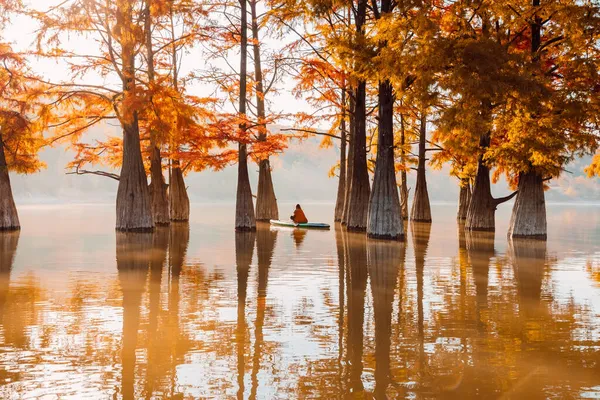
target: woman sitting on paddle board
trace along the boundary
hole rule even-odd
[[[299,204],[297,204],[294,213],[290,218],[293,222],[297,224],[301,224],[308,223],[308,220]]]

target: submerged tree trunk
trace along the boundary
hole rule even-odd
[[[0,231],[15,230],[20,230],[20,224],[16,207],[13,196],[8,168],[6,160],[3,141],[0,135]]]
[[[403,115],[400,116],[401,124],[401,130],[400,147],[401,145],[400,155],[401,163],[404,168],[401,172],[401,182],[400,195],[402,211],[402,217],[405,221],[409,219],[409,192],[407,183],[406,160],[406,151],[404,147],[406,143],[404,119]]]
[[[120,121],[123,128],[123,158],[116,202],[116,229],[120,231],[150,231],[154,229],[154,223],[152,215],[152,207],[146,174],[141,153],[138,117],[138,112],[134,107],[136,94],[135,57],[134,42],[132,38],[134,34],[130,27],[132,23],[132,9],[127,7],[118,11],[116,16],[117,24],[123,27],[119,33],[122,43],[122,68],[123,98]]]
[[[342,114],[340,130],[341,132],[340,157],[340,169],[336,204],[334,218],[335,222],[341,222],[343,218],[346,196],[347,177],[346,168],[347,161],[346,148],[347,137],[346,134],[346,89],[343,87],[341,96],[342,106]]]
[[[347,229],[355,231],[365,231],[367,227],[368,210],[370,194],[370,185],[367,164],[366,133],[366,81],[362,80],[358,82],[355,92],[355,106],[354,115],[355,131],[352,140],[354,144],[353,164],[353,168],[350,192],[347,227]],[[356,8],[355,17],[356,36],[360,41],[365,35],[365,25],[366,21],[368,0],[358,0]]]
[[[169,225],[170,221],[169,209],[168,186],[165,181],[162,169],[162,162],[159,147],[154,140],[151,141],[155,144],[152,144],[151,169],[151,181],[149,188],[151,197],[153,218],[155,225],[159,225],[164,226]]]
[[[348,221],[350,200],[350,195],[351,183],[353,179],[355,145],[354,147],[355,127],[355,106],[354,95],[352,94],[349,99],[349,125],[348,140],[349,138],[348,153],[346,171],[345,192],[344,207],[341,221],[342,225],[347,225]]]
[[[374,238],[400,240],[404,238],[404,230],[395,172],[394,145],[393,140],[393,115],[394,97],[391,82],[387,81],[379,83],[379,115],[378,138],[377,159],[374,177],[373,189],[370,196],[367,230],[368,237]]]
[[[519,177],[518,193],[513,208],[509,231],[509,236],[516,238],[521,237],[535,239],[546,240],[547,236],[547,226],[545,202],[544,183],[542,176],[533,171],[525,173],[521,173]]]
[[[490,171],[483,159],[483,153],[478,158],[478,167],[470,202],[467,213],[467,218],[465,224],[465,229],[479,231],[495,231],[495,212],[498,205],[511,199],[516,195],[516,192],[506,197],[497,199],[493,198],[491,191]],[[491,137],[489,132],[481,136],[480,143],[480,148],[484,150],[489,146]]]
[[[471,198],[471,189],[469,181],[463,181],[460,186],[459,205],[458,209],[457,218],[459,221],[463,221],[467,219],[467,214]]]
[[[116,225],[116,229],[120,231],[152,231],[154,227],[151,204],[146,175],[141,154],[138,122],[136,112],[133,123],[124,125],[123,160],[118,189],[116,203],[117,214]]]
[[[367,223],[370,192],[370,185],[367,165],[366,142],[366,82],[362,81],[358,85],[356,92],[355,119],[355,133],[353,139],[354,144],[353,169],[348,210],[348,214],[347,229],[355,231],[364,231],[367,227]]]
[[[426,122],[426,113],[422,112],[420,125],[419,148],[418,159],[417,178],[411,216],[411,220],[421,222],[432,222],[430,204],[427,187],[425,166],[426,162],[426,135],[427,131]]]
[[[238,177],[237,188],[235,229],[238,231],[252,231],[256,229],[256,223],[251,188],[248,171],[247,150],[247,144],[241,141],[239,143],[238,166]],[[240,0],[241,10],[241,20],[240,33],[241,31],[240,82],[239,113],[241,118],[246,118],[247,69],[247,4],[246,0]],[[244,137],[247,130],[246,122],[240,123],[240,131]]]
[[[157,132],[153,130],[150,133],[151,163],[151,175],[150,192],[154,225],[166,225],[170,224],[167,188],[162,169],[161,152]],[[144,26],[146,42],[147,69],[148,79],[150,86],[154,85],[155,78],[154,61],[154,53],[152,37],[151,4],[151,0],[146,0],[145,5],[144,16],[145,22]],[[150,97],[150,103],[152,104],[152,97]]]
[[[544,186],[544,180],[541,175],[532,170],[527,172],[520,172],[519,177],[518,194],[513,208],[509,231],[509,236],[516,238],[522,237],[527,238],[545,240],[547,239],[547,227],[545,201]],[[532,37],[531,48],[534,63],[539,62],[539,57],[538,52],[541,45],[541,39],[542,19],[539,15],[535,14],[531,24],[531,33]],[[536,9],[540,7],[540,0],[533,0],[533,5]]]
[[[259,141],[266,141],[267,135],[265,102],[264,98],[265,94],[263,86],[263,78],[260,47],[259,28],[256,6],[257,0],[250,1],[252,22],[253,46],[255,73],[257,110],[259,137]],[[274,191],[269,158],[259,161],[259,173],[256,203],[256,220],[261,221],[268,221],[272,219],[279,220],[279,214],[276,196]]]
[[[169,199],[170,217],[173,222],[185,222],[189,221],[190,211],[190,202],[185,184],[182,170],[178,161],[174,161],[170,172]]]

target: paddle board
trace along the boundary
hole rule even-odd
[[[313,229],[330,229],[330,225],[323,223],[313,223],[311,222],[307,223],[297,224],[291,221],[272,220],[271,219],[270,224],[276,226],[280,226],[300,228]]]

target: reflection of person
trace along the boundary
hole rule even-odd
[[[292,234],[296,248],[300,248],[300,247],[304,241],[307,233],[307,230],[303,229],[294,229],[293,233]]]
[[[305,215],[300,205],[298,203],[294,212],[294,213],[290,218],[293,222],[297,224],[304,223],[308,223],[308,220]]]

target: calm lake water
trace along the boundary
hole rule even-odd
[[[260,226],[256,234],[233,233],[233,207],[196,205],[189,225],[175,225],[152,234],[115,234],[113,206],[57,206],[21,207],[21,234],[0,234],[0,399],[58,398],[147,398],[333,399],[340,398],[600,398],[600,206],[548,206],[549,242],[508,241],[506,236],[510,207],[499,209],[497,234],[462,234],[455,220],[455,206],[433,205],[434,225],[409,224],[406,243],[378,242],[340,231],[306,231]],[[331,221],[332,206],[305,205],[310,220]],[[281,205],[284,216],[293,206]]]

